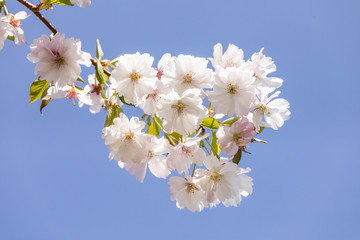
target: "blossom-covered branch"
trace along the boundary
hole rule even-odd
[[[281,91],[276,91],[283,83],[282,79],[270,76],[277,69],[272,59],[264,54],[262,49],[246,60],[242,49],[230,43],[225,53],[220,43],[215,45],[212,58],[204,58],[181,54],[177,56],[165,53],[154,68],[154,57],[147,53],[122,54],[113,60],[103,59],[104,55],[99,40],[97,40],[95,57],[81,49],[81,39],[67,38],[56,30],[39,12],[40,9],[50,9],[52,4],[71,5],[75,3],[82,7],[90,5],[90,0],[43,0],[38,7],[24,0],[18,0],[44,22],[53,33],[52,37],[44,35],[34,40],[30,47],[31,52],[27,56],[28,60],[36,64],[35,73],[38,77],[30,87],[30,104],[41,98],[40,111],[49,104],[51,99],[68,99],[80,107],[89,106],[89,110],[93,115],[105,110],[106,116],[102,136],[110,152],[109,158],[115,160],[119,166],[135,176],[138,181],[143,182],[148,168],[155,177],[166,179],[172,173],[178,174],[169,178],[171,200],[175,201],[178,208],[186,208],[192,211],[201,211],[205,208],[214,207],[221,203],[226,207],[239,205],[242,199],[253,192],[252,178],[248,175],[252,169],[239,167],[241,158],[250,153],[247,148],[253,142],[266,142],[256,138],[265,128],[279,129],[290,116],[290,105],[288,101],[279,97]],[[0,15],[0,51],[3,47],[5,39],[11,39],[17,44],[25,44],[25,36],[20,26],[22,20],[29,16],[24,12],[14,14],[5,12],[5,16]],[[141,118],[127,114],[125,105],[142,109],[143,114]],[[83,66],[89,67],[95,65],[95,72],[87,77],[87,84],[81,76]]]

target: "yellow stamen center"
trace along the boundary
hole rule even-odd
[[[130,76],[131,80],[136,82],[142,77],[139,73],[135,72],[131,73]]]
[[[210,177],[211,180],[217,182],[221,181],[222,179],[222,175],[216,172],[213,172]]]
[[[181,101],[180,102],[179,100],[177,105],[172,105],[171,108],[177,109],[178,114],[181,114],[182,113],[185,106]]]
[[[227,91],[229,94],[233,94],[237,93],[237,86],[235,86],[230,83],[229,84],[227,90]]]
[[[188,73],[183,77],[185,78],[183,78],[185,83],[191,83],[193,79],[192,80],[192,76]]]

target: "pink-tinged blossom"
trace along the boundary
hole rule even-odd
[[[243,50],[232,44],[228,44],[228,48],[223,54],[223,49],[221,44],[219,43],[214,46],[213,59],[212,57],[211,62],[213,66],[216,70],[221,69],[225,69],[229,67],[235,67],[235,68],[239,67],[245,62],[244,59],[244,55]]]
[[[146,95],[152,93],[153,89],[155,89],[155,85],[158,80],[156,77],[156,70],[152,66],[154,59],[153,57],[146,53],[141,55],[138,51],[136,54],[126,54],[118,58],[118,62],[116,64],[116,68],[112,72],[111,76],[109,79],[111,83],[110,87],[117,91],[119,96],[123,96],[126,102],[134,104],[138,104],[141,99]]]
[[[109,148],[110,152],[109,158],[114,159],[119,162],[126,163],[138,163],[142,161],[146,156],[149,153],[146,151],[148,142],[146,134],[140,131],[145,128],[145,123],[141,121],[136,117],[132,117],[130,121],[125,114],[121,113],[119,114],[121,115],[113,120],[113,125],[104,128],[102,137],[103,137],[105,141],[105,145]]]
[[[91,2],[91,0],[72,0],[70,1],[74,4],[76,4],[80,7],[83,8],[87,6],[90,6]]]
[[[253,121],[258,132],[261,126],[266,127],[270,127],[275,130],[277,130],[283,126],[284,122],[290,118],[291,113],[289,110],[290,106],[289,102],[285,99],[281,98],[273,99],[279,96],[280,92],[281,91],[277,91],[269,97],[269,89],[265,88],[264,89],[260,89],[259,94],[259,99],[258,103],[254,106]]]
[[[212,207],[215,206],[221,202],[226,206],[237,206],[240,204],[242,195],[245,197],[252,193],[252,178],[244,174],[250,172],[250,169],[244,169],[240,168],[235,164],[231,162],[220,161],[215,157],[211,155],[206,158],[204,163],[207,169],[197,169],[195,173],[195,177],[199,180],[199,184],[205,192],[206,200],[206,204]]]
[[[174,176],[169,179],[170,189],[169,191],[171,195],[170,198],[172,201],[177,200],[176,204],[179,209],[183,209],[185,207],[192,212],[199,212],[203,210],[204,206],[204,201],[205,193],[202,189],[198,184],[196,180],[189,176],[186,176],[186,178],[178,177],[179,176]]]
[[[66,98],[75,102],[75,101],[79,101],[78,102],[80,109],[84,104],[89,105],[91,104],[91,100],[88,94],[88,89],[86,88],[83,90],[76,88],[75,85],[69,86],[71,85],[66,85],[66,86],[59,88],[55,86],[52,86],[48,88],[47,92],[47,96],[50,98],[55,99]]]
[[[7,15],[8,19],[8,22],[10,26],[8,33],[9,36],[13,36],[15,44],[20,45],[26,43],[24,32],[21,28],[21,20],[23,20],[30,16],[24,11],[20,11],[22,12],[19,12],[14,15],[10,13]]]
[[[159,139],[151,135],[146,134],[147,139],[148,143],[145,147],[146,147],[147,155],[143,155],[143,159],[142,159],[137,163],[124,163],[123,165],[128,172],[133,175],[136,175],[136,179],[140,182],[144,180],[148,166],[151,173],[156,177],[165,179],[170,173],[167,163],[167,158],[163,154],[167,153],[169,147],[167,141],[163,138]],[[119,166],[122,167],[121,163]]]
[[[182,135],[185,135],[198,129],[203,119],[206,115],[208,111],[202,104],[201,93],[201,89],[188,89],[180,96],[175,92],[173,91],[166,96],[166,100],[163,102],[161,110],[159,112],[160,117],[164,118],[164,127],[169,133],[176,131]]]
[[[169,87],[165,85],[164,84],[161,80],[157,80],[155,86],[155,87],[150,94],[144,95],[142,99],[138,101],[138,106],[142,109],[143,109],[144,113],[149,115],[153,115],[158,113],[162,107],[163,102],[164,100],[164,96],[169,93]]]
[[[239,146],[245,146],[251,142],[251,141],[256,135],[255,127],[253,123],[249,121],[246,117],[240,117],[237,121],[233,123],[231,127],[227,126],[222,126],[217,130],[216,135],[217,139],[217,143],[220,144],[220,149],[229,155],[234,155],[237,153]]]
[[[80,63],[90,68],[91,64],[90,60],[92,56],[88,53],[81,51],[81,43],[79,39],[69,38],[65,38],[64,34],[57,33],[51,40],[46,35],[42,35],[39,39],[35,39],[30,48],[32,52],[27,56],[28,60],[34,63],[38,63],[35,69],[35,74],[39,74],[40,78],[54,84],[60,88],[65,86],[65,85],[74,83],[80,75],[81,71]]]
[[[157,72],[156,77],[159,79],[157,80],[161,80],[165,72],[173,71],[174,64],[172,63],[174,62],[176,58],[170,54],[169,53],[165,53],[161,58],[158,63],[157,70],[156,68]]]
[[[219,69],[215,75],[215,82],[213,87],[213,91],[207,91],[208,98],[212,105],[216,113],[226,114],[230,117],[234,115],[235,113],[240,116],[247,115],[250,111],[254,103],[255,99],[255,93],[253,84],[256,79],[247,71],[242,71],[241,69],[231,68],[225,69]]]
[[[171,169],[176,169],[178,172],[180,174],[184,172],[188,175],[188,170],[193,163],[197,164],[198,166],[202,166],[204,160],[206,156],[205,152],[200,147],[200,141],[208,136],[208,134],[201,137],[185,138],[179,144],[174,147],[170,148],[168,156],[168,164]]]
[[[185,90],[194,88],[196,89],[209,88],[212,86],[213,78],[213,73],[211,69],[207,68],[208,62],[205,58],[201,58],[188,55],[178,55],[174,60],[169,62],[168,69],[164,73],[164,81],[176,91],[180,96]]]

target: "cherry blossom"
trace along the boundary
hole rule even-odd
[[[74,4],[76,4],[80,7],[83,8],[87,6],[90,6],[91,2],[91,0],[72,0],[70,1]]]
[[[211,62],[213,66],[216,70],[221,69],[225,69],[229,67],[239,67],[245,62],[244,59],[244,55],[243,50],[232,44],[229,44],[227,49],[225,53],[223,53],[223,49],[221,44],[219,43],[214,46],[213,59],[212,57]]]
[[[285,121],[289,119],[291,114],[289,110],[290,106],[289,102],[285,99],[281,98],[273,99],[280,95],[280,91],[277,91],[270,96],[268,96],[269,92],[269,88],[264,88],[259,94],[259,102],[255,105],[255,109],[253,115],[253,121],[256,127],[256,131],[260,131],[260,126],[266,127],[270,127],[275,130],[277,130],[283,125]],[[265,121],[264,123],[263,118]]]
[[[254,124],[250,122],[246,117],[241,117],[237,121],[233,123],[231,127],[226,126],[222,126],[217,130],[216,135],[217,139],[217,143],[220,144],[220,149],[225,153],[229,155],[234,155],[237,153],[239,146],[245,146],[250,143],[252,139],[256,136],[256,133]]]
[[[182,209],[185,207],[189,209],[192,212],[198,211],[198,212],[202,211],[205,205],[204,202],[205,193],[203,189],[198,185],[198,181],[189,176],[187,176],[184,178],[176,176],[173,176],[169,179],[171,199],[172,201],[177,200],[176,204],[178,208]]]
[[[123,164],[119,162],[119,167],[124,167],[130,174],[135,175],[138,181],[143,182],[146,174],[147,166],[148,166],[151,173],[156,177],[165,179],[170,173],[167,162],[167,158],[163,154],[167,153],[169,148],[167,141],[163,138],[159,139],[151,135],[146,135],[148,143],[146,146],[147,155],[143,155],[143,159],[136,163],[125,163]]]
[[[180,55],[169,63],[168,71],[164,71],[164,79],[168,85],[172,86],[176,92],[180,95],[187,89],[198,88],[210,88],[212,85],[212,69],[207,68],[208,62],[205,58],[201,58],[188,55]]]
[[[250,172],[250,169],[244,169],[240,168],[235,164],[231,162],[220,161],[214,156],[210,155],[205,159],[204,163],[207,169],[197,169],[195,175],[199,182],[198,182],[202,189],[204,189],[206,197],[206,202],[211,206],[215,206],[221,202],[226,206],[238,206],[241,200],[241,196],[247,196],[252,193],[252,178],[244,174]]]
[[[169,132],[176,131],[183,135],[193,132],[199,127],[203,118],[207,115],[207,110],[202,104],[201,94],[200,89],[188,89],[180,96],[175,92],[173,91],[166,96],[166,101],[162,104],[162,108],[158,115],[164,118],[164,128]]]
[[[220,113],[228,115],[230,117],[234,115],[235,113],[240,116],[243,115],[247,115],[250,111],[253,104],[255,100],[255,93],[253,84],[255,79],[248,71],[244,71],[240,69],[232,68],[228,68],[226,69],[220,69],[215,75],[215,81],[213,91],[207,91],[208,98],[211,103],[216,113]]]
[[[156,76],[156,70],[152,66],[154,59],[153,57],[146,53],[141,55],[138,51],[136,54],[126,54],[119,57],[117,62],[116,67],[113,71],[109,79],[111,83],[110,87],[117,91],[120,96],[124,96],[125,101],[129,103],[136,104],[147,94],[151,94],[156,84],[157,79]]]
[[[8,19],[7,16],[4,16],[0,14],[0,50],[2,50],[4,46],[4,42],[7,38],[8,34],[10,30],[10,27],[8,23]]]
[[[11,13],[8,14],[8,22],[10,26],[8,34],[9,36],[13,36],[15,44],[20,45],[26,43],[24,32],[21,28],[21,20],[25,19],[30,16],[24,11],[20,11],[22,12],[19,12],[14,15]]]
[[[33,43],[30,47],[32,51],[27,57],[30,62],[37,63],[34,73],[39,75],[41,80],[45,80],[61,88],[68,84],[74,83],[80,75],[81,71],[80,63],[90,68],[91,62],[90,63],[91,55],[80,50],[81,48],[81,43],[79,39],[69,38],[65,38],[64,34],[57,33],[51,40],[46,35],[42,35],[39,39],[35,39]]]
[[[199,166],[203,165],[203,162],[206,156],[205,152],[200,147],[200,141],[208,136],[208,134],[201,137],[185,138],[178,144],[174,147],[170,148],[168,156],[168,164],[171,169],[176,169],[178,172],[180,174],[184,172],[188,175],[188,170],[193,162]]]
[[[118,117],[113,120],[114,124],[110,126],[103,129],[103,138],[105,139],[105,143],[109,149],[110,153],[109,158],[114,159],[119,162],[120,161],[124,163],[138,163],[142,161],[142,159],[146,158],[148,151],[146,151],[147,145],[148,144],[147,137],[141,130],[145,128],[145,123],[141,121],[136,117],[132,117],[129,122],[129,120],[125,114],[121,113],[119,117]]]

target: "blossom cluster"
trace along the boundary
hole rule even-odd
[[[147,53],[124,54],[112,60],[102,59],[104,54],[97,40],[96,58],[81,49],[81,40],[72,38],[66,38],[65,34],[57,33],[49,37],[43,34],[31,44],[27,59],[36,64],[35,73],[38,77],[30,87],[30,103],[41,98],[41,109],[48,105],[51,99],[68,98],[80,107],[87,105],[91,113],[99,113],[103,108],[107,113],[102,136],[110,152],[109,157],[117,162],[119,167],[136,176],[137,181],[143,182],[148,169],[156,177],[165,179],[169,177],[170,197],[180,209],[186,208],[192,211],[201,211],[205,208],[214,207],[221,203],[225,206],[238,206],[242,199],[253,192],[253,180],[248,174],[252,169],[238,166],[243,153],[248,153],[247,146],[253,142],[265,142],[255,138],[265,128],[279,129],[290,116],[289,102],[282,98],[278,98],[283,80],[269,75],[277,70],[272,58],[265,55],[262,49],[246,60],[242,49],[230,43],[225,53],[220,43],[215,45],[212,58],[205,58],[182,54],[175,56],[165,53],[154,68],[154,58]],[[26,43],[19,21],[29,16],[24,12],[13,15],[0,16],[0,50],[6,37],[13,37],[16,44]],[[125,114],[123,105],[141,108],[144,114],[141,118]],[[86,85],[81,77],[81,65],[88,67],[95,65],[95,73],[88,76]],[[73,1],[81,7],[89,5],[90,1]],[[178,175],[170,177],[171,172]]]

